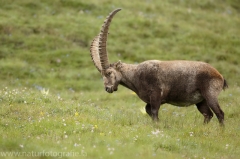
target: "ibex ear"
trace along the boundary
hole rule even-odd
[[[116,68],[119,69],[122,67],[122,62],[119,60],[116,64]]]

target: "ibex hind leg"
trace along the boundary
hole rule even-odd
[[[221,126],[224,126],[224,113],[221,109],[219,105],[217,97],[218,93],[214,93],[216,94],[208,92],[205,94],[203,94],[203,96],[208,106],[215,114],[216,115]]]
[[[213,79],[215,80],[210,80],[206,83],[203,82],[201,86],[202,86],[200,90],[201,93],[206,102],[208,107],[212,110],[217,117],[219,122],[221,126],[224,126],[224,113],[221,109],[219,105],[218,100],[217,98],[219,94],[222,90],[223,82],[225,82],[221,79],[222,80]]]
[[[217,100],[218,99],[216,99],[212,98],[214,99],[209,99],[207,102],[208,105],[211,109],[216,115],[218,119],[221,126],[224,126],[224,113],[221,109]]]
[[[204,100],[201,102],[196,104],[196,105],[198,109],[204,117],[204,124],[210,123],[209,122],[213,116],[213,114],[209,107],[208,106],[206,102],[206,100]]]

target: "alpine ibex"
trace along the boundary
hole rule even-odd
[[[204,117],[204,123],[208,123],[213,116],[212,110],[216,115],[220,124],[224,125],[224,114],[219,105],[217,97],[221,91],[227,87],[226,81],[223,77],[217,70],[207,63],[194,61],[174,60],[176,61],[163,61],[153,60],[145,61],[139,64],[129,64],[118,62],[110,64],[108,60],[108,56],[106,47],[107,45],[108,30],[113,16],[122,9],[117,9],[111,12],[104,22],[99,35],[94,38],[91,44],[90,53],[94,64],[103,77],[105,89],[108,93],[112,93],[117,90],[119,84],[124,86],[134,91],[146,104],[147,102],[145,109],[149,116],[151,116],[154,121],[158,121],[158,112],[161,104],[168,103],[181,107],[195,104]]]

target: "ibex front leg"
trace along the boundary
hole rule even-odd
[[[159,109],[161,104],[161,101],[158,93],[152,93],[150,97],[151,112],[152,117],[153,121],[159,121],[158,114]]]
[[[152,105],[148,104],[145,106],[146,113],[151,117],[152,117],[151,106]]]

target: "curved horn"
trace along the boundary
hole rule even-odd
[[[101,74],[102,69],[100,61],[99,53],[98,49],[99,45],[99,36],[100,35],[96,36],[93,40],[91,44],[90,51],[90,55],[91,53],[92,60],[95,66]]]
[[[107,41],[108,31],[111,21],[113,17],[117,12],[121,10],[122,9],[117,9],[113,11],[109,14],[109,15],[104,22],[104,24],[102,26],[101,31],[99,35],[99,44],[98,48],[100,59],[102,70],[104,70],[108,68],[109,67],[109,63],[107,54],[106,45]]]

